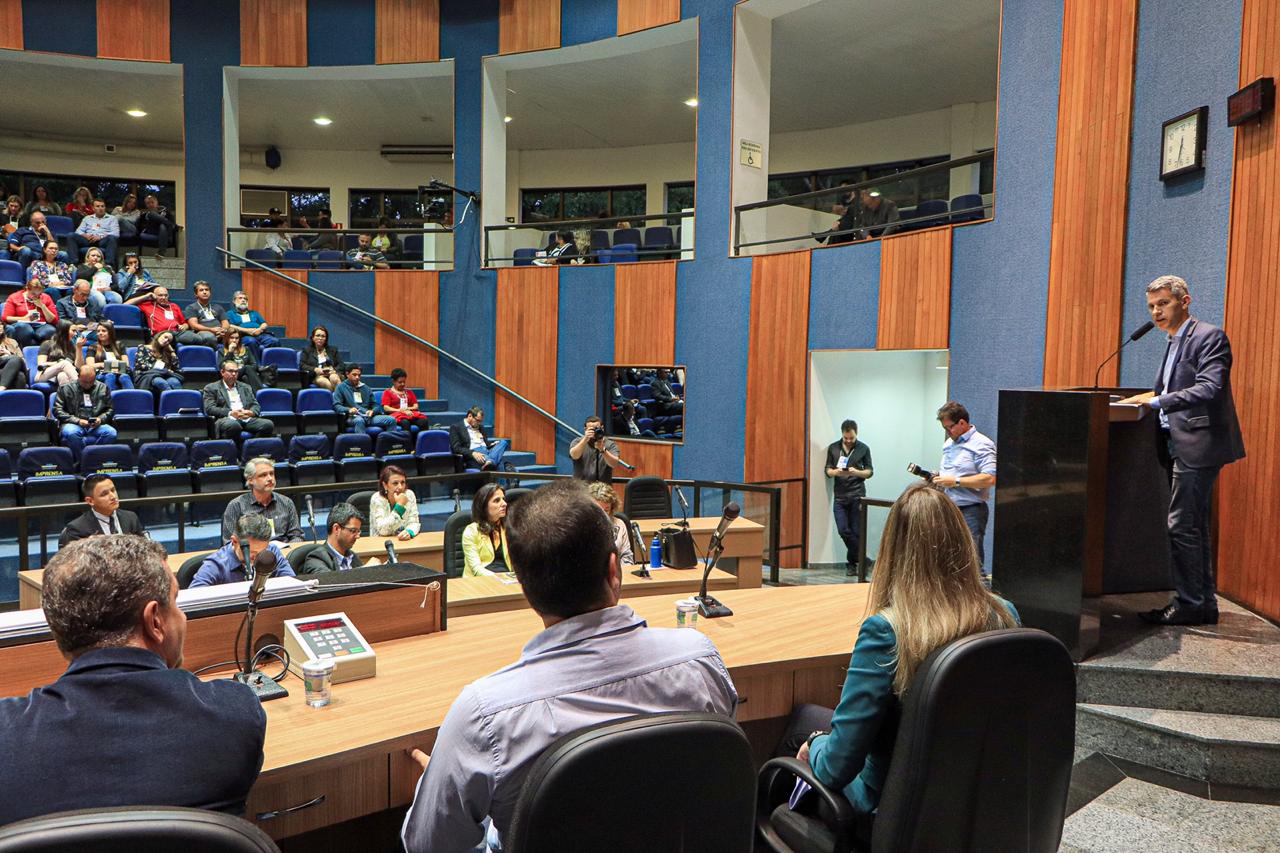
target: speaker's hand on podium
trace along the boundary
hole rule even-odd
[[[1154,392],[1148,391],[1117,401],[1122,404],[1144,405],[1156,396]]]

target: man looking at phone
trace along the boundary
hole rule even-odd
[[[613,468],[620,462],[619,449],[615,442],[607,438],[601,418],[593,414],[587,418],[584,424],[584,435],[570,445],[569,454],[573,462],[573,477],[590,482],[597,481],[611,482],[613,477]]]

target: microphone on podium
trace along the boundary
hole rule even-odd
[[[452,490],[452,495],[454,502],[454,512],[457,512],[461,510],[460,489],[456,488]]]
[[[384,546],[389,560],[389,564],[393,565],[399,563],[398,559],[396,549],[393,541],[389,539],[384,542]]]
[[[715,618],[732,615],[732,611],[706,592],[710,572],[718,561],[724,548],[723,538],[729,526],[741,514],[741,507],[735,502],[731,502],[725,508],[720,521],[709,542],[705,567],[699,595],[696,597],[701,615],[706,618]]]
[[[1092,388],[1096,391],[1099,387],[1098,383],[1101,370],[1110,360],[1118,355],[1128,343],[1139,340],[1155,327],[1153,321],[1147,321],[1132,332],[1122,345],[1114,352],[1110,355],[1100,364],[1095,372],[1095,379]]]

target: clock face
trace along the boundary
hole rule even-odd
[[[1177,170],[1194,166],[1197,160],[1197,153],[1201,146],[1198,131],[1198,116],[1193,114],[1164,127],[1163,151],[1161,172],[1165,174]]]

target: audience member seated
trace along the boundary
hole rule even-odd
[[[27,387],[29,380],[26,361],[22,351],[22,345],[14,338],[9,335],[7,326],[0,324],[0,391],[11,389],[22,389]]]
[[[7,236],[7,247],[11,259],[20,263],[24,269],[28,269],[32,263],[45,257],[45,247],[50,241],[57,245],[54,237],[46,222],[44,214],[38,211],[33,214],[27,226],[19,228]],[[56,259],[65,263],[70,259],[66,252],[59,251],[55,255]]]
[[[918,667],[934,650],[971,634],[1018,625],[1018,617],[1013,605],[987,591],[982,582],[976,549],[958,508],[942,491],[922,482],[910,485],[891,507],[884,529],[869,596],[869,614],[862,622],[838,706],[833,710],[805,704],[794,710],[778,754],[792,755],[810,764],[819,780],[832,790],[841,791],[865,823],[860,834],[867,834],[887,775],[901,711],[901,699]],[[802,798],[797,808],[802,811],[818,807]]]
[[[381,400],[382,409],[392,417],[399,428],[406,431],[415,426],[424,429],[428,427],[429,421],[426,415],[420,412],[417,398],[413,391],[407,388],[407,372],[402,368],[396,368],[391,371],[392,388],[383,392]]]
[[[614,542],[619,555],[619,563],[624,566],[635,564],[631,533],[624,521],[616,516],[621,506],[621,502],[611,484],[598,481],[587,484],[588,492],[609,518],[613,526]]]
[[[133,382],[138,389],[151,391],[158,397],[165,390],[176,390],[181,388],[184,378],[180,371],[173,332],[163,332],[154,336],[149,343],[137,348],[133,373]]]
[[[95,305],[91,297],[91,286],[88,280],[82,278],[76,280],[70,292],[56,303],[55,307],[59,317],[72,323],[73,339],[77,333],[87,327],[94,326],[103,319],[101,306]]]
[[[111,213],[118,219],[121,239],[137,238],[138,230],[138,222],[142,212],[138,206],[136,194],[129,193],[125,197],[120,205],[115,207]]]
[[[647,417],[649,413],[638,398],[627,398],[622,392],[621,387],[623,383],[620,369],[614,368],[611,373],[610,386],[610,406],[612,411],[620,414],[628,401],[635,407],[635,413],[637,417]]]
[[[676,394],[671,385],[670,378],[670,370],[665,368],[659,368],[655,379],[650,382],[656,404],[659,410],[665,414],[679,414],[683,411],[684,403],[682,396]]]
[[[354,506],[345,502],[339,502],[330,509],[328,516],[328,534],[325,544],[310,551],[304,561],[300,574],[307,575],[348,570],[365,565],[377,565],[381,562],[373,557],[363,560],[352,551],[361,534],[363,519]]]
[[[187,331],[189,327],[186,318],[181,309],[170,301],[168,288],[164,286],[157,286],[148,294],[133,297],[126,303],[136,305],[146,318],[151,335],[157,335],[163,332],[171,332],[180,343],[182,333]]]
[[[331,218],[331,209],[323,208],[318,213],[316,222],[314,226],[320,232],[308,243],[307,248],[314,251],[319,250],[336,250],[338,246],[338,236],[335,231],[336,227]]]
[[[490,470],[501,470],[502,460],[510,445],[508,440],[493,441],[486,436],[483,430],[484,410],[478,406],[473,406],[468,411],[463,421],[453,424],[450,428],[450,438],[451,450],[454,455],[461,456],[465,469]]]
[[[99,247],[93,246],[86,251],[84,261],[76,266],[73,273],[75,281],[82,279],[90,282],[91,286],[90,298],[95,304],[98,310],[102,311],[108,303],[121,303],[122,297],[114,289],[116,285],[116,275],[110,266],[106,265],[102,251]]]
[[[7,199],[4,214],[0,221],[0,232],[6,239],[21,227],[23,222],[22,215],[22,203],[20,197],[11,194]]]
[[[60,535],[58,542],[59,549],[63,549],[72,542],[93,536],[123,534],[143,535],[145,531],[136,514],[128,510],[120,509],[116,487],[111,478],[104,474],[95,474],[84,479],[82,493],[88,506],[85,512],[68,523]]]
[[[541,266],[553,266],[557,264],[568,264],[580,255],[574,239],[573,232],[568,230],[556,231],[554,236],[555,246],[547,252],[546,257],[534,259],[533,264]]]
[[[342,382],[342,356],[339,350],[329,343],[329,332],[325,326],[316,326],[311,332],[308,346],[303,349],[300,358],[300,370],[303,386],[312,385],[332,391]]]
[[[389,260],[397,260],[401,258],[403,250],[399,239],[397,235],[389,231],[393,224],[387,217],[381,217],[378,222],[378,233],[372,237],[372,248],[381,253]]]
[[[239,377],[254,393],[266,386],[259,370],[259,364],[252,351],[244,345],[242,333],[238,329],[232,328],[226,337],[224,346],[219,350],[219,363],[232,362],[237,365],[239,372]]]
[[[238,522],[245,515],[260,515],[265,518],[270,530],[267,539],[284,542],[300,542],[304,538],[296,508],[291,499],[283,495],[274,495],[275,472],[273,459],[257,457],[244,464],[244,477],[249,491],[231,501],[224,512],[221,533],[223,541],[230,540]]]
[[[96,246],[100,248],[108,265],[115,266],[119,239],[119,220],[107,213],[105,201],[100,198],[93,200],[91,214],[84,217],[79,223],[75,232],[71,238],[72,245],[77,248],[82,257],[85,250],[91,246]]]
[[[131,376],[126,352],[120,345],[117,339],[114,323],[108,320],[101,320],[96,327],[96,339],[87,346],[77,348],[78,367],[82,364],[91,366],[96,372],[97,378],[105,384],[109,390],[133,389],[134,385]]]
[[[0,824],[67,810],[132,806],[174,806],[203,808],[241,814],[262,764],[266,719],[259,700],[247,686],[225,679],[203,681],[181,667],[187,618],[177,604],[177,579],[167,567],[164,548],[142,536],[113,536],[72,543],[52,557],[43,576],[42,607],[57,648],[71,662],[59,680],[24,697],[0,700],[0,747],[6,757],[0,768]]]
[[[234,531],[225,545],[204,559],[189,585],[193,588],[245,581],[247,574],[243,554],[243,544],[248,543],[250,563],[256,562],[259,553],[265,549],[275,556],[276,562],[271,577],[294,577],[295,573],[278,545],[271,538],[271,524],[265,516],[259,514],[243,515],[236,521]]]
[[[292,235],[283,231],[273,231],[265,235],[262,248],[269,250],[279,257],[283,257],[284,253],[292,249]],[[268,212],[271,229],[282,229],[287,227],[287,219],[279,208],[271,207]]]
[[[233,310],[227,314],[230,329],[241,331],[244,344],[260,359],[264,348],[277,346],[279,342],[268,330],[268,323],[261,313],[250,309],[248,297],[243,291],[236,291],[232,300]]]
[[[381,413],[383,407],[373,399],[374,393],[369,386],[361,382],[362,368],[356,362],[345,366],[346,380],[338,384],[333,393],[333,408],[345,430],[354,433],[362,433],[371,427],[385,430],[396,429],[396,420],[392,417]]]
[[[616,432],[638,438],[657,438],[657,434],[651,429],[641,429],[637,422],[637,406],[628,400],[617,418],[621,425],[621,430],[614,430]]]
[[[379,490],[370,499],[370,529],[374,536],[395,536],[401,540],[411,539],[421,531],[417,498],[412,490],[407,488],[405,471],[395,465],[385,465],[379,476]]]
[[[161,206],[156,195],[147,195],[144,200],[145,209],[140,218],[140,233],[154,236],[157,241],[157,249],[154,256],[158,259],[164,258],[166,252],[173,244],[173,236],[176,230],[176,225],[173,217],[166,207]]]
[[[473,498],[471,510],[472,522],[463,529],[461,543],[464,560],[463,577],[483,575],[512,570],[505,529],[507,507],[504,488],[498,483],[486,483],[479,488]]]
[[[85,445],[108,444],[115,442],[118,433],[111,424],[114,413],[110,393],[105,384],[97,380],[94,368],[88,364],[79,369],[78,382],[61,384],[53,398],[52,412],[59,426],[62,444],[70,449],[78,463]]]
[[[64,206],[63,213],[73,220],[73,224],[78,225],[84,218],[93,214],[93,195],[87,187],[81,186],[75,190],[70,201]]]
[[[115,300],[105,293],[103,294],[108,302],[116,302],[127,301],[132,303],[133,299],[150,293],[156,285],[155,281],[151,274],[143,268],[143,264],[139,255],[129,252],[125,256],[122,268],[116,273],[115,286]]]
[[[41,222],[46,215],[63,215],[62,208],[51,200],[46,186],[42,184],[36,184],[33,189],[32,199],[24,208],[23,217],[34,225],[34,214],[41,213]]]
[[[711,640],[703,632],[650,627],[619,599],[621,573],[610,524],[579,483],[558,481],[539,488],[515,504],[507,525],[512,563],[529,606],[541,617],[545,628],[525,645],[519,661],[464,688],[440,727],[430,759],[418,749],[410,754],[426,767],[401,832],[407,853],[470,851],[487,838],[489,849],[499,850],[527,771],[551,744],[568,732],[638,714],[684,711],[732,715],[738,700],[733,683]]]
[[[187,320],[188,329],[178,334],[178,343],[182,345],[198,345],[216,348],[225,338],[228,328],[228,319],[225,309],[221,306],[211,302],[211,287],[206,281],[197,281],[193,286],[196,300],[185,308],[184,313]]]
[[[56,307],[51,297],[45,293],[43,285],[37,279],[30,279],[24,288],[9,295],[5,302],[0,318],[6,326],[7,334],[15,339],[21,347],[30,346],[49,339],[55,334],[58,317]]]
[[[367,233],[362,233],[357,236],[357,246],[347,251],[346,255],[347,263],[353,267],[365,269],[388,269],[389,265],[385,256],[372,246],[372,238]]]
[[[202,391],[202,405],[204,413],[214,420],[215,438],[237,440],[242,432],[247,432],[254,437],[271,436],[274,432],[274,424],[270,420],[260,417],[261,408],[248,384],[237,381],[239,366],[234,360],[224,359],[220,365],[221,380],[205,385]]]
[[[40,344],[37,356],[37,373],[34,382],[48,382],[59,388],[75,383],[79,374],[76,364],[76,344],[71,336],[72,324],[66,320],[60,320],[56,323],[54,336]]]
[[[44,288],[69,288],[75,281],[74,268],[63,259],[65,255],[60,251],[58,242],[49,239],[42,247],[43,254],[31,263],[27,271],[28,281],[38,281]]]

